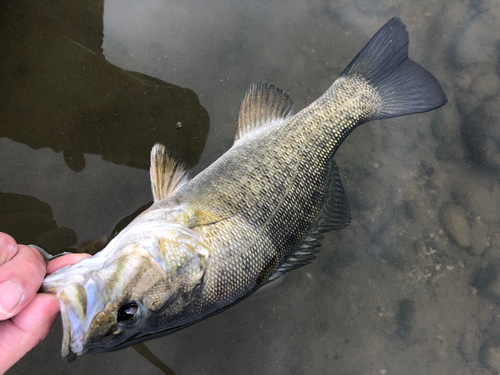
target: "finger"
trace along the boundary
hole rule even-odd
[[[91,257],[91,255],[89,254],[69,254],[71,255],[67,255],[59,257],[49,262],[47,268],[47,273],[50,274],[56,271],[65,266],[74,264],[81,260],[85,258]]]
[[[38,251],[23,245],[18,245],[18,252],[10,261],[0,266],[0,320],[4,320],[9,318],[20,312],[34,297],[39,289],[46,272],[46,266],[45,262]]]
[[[0,359],[0,374],[2,374],[44,338],[48,333],[58,315],[59,307],[57,298],[52,294],[39,294],[28,304],[24,310],[10,320],[0,322]]]
[[[5,233],[0,233],[0,265],[1,265],[9,261],[16,255],[18,251],[18,247],[16,241],[9,235]]]

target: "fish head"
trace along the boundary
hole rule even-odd
[[[131,228],[127,228],[104,249],[93,257],[84,259],[74,265],[66,267],[47,277],[42,286],[42,291],[55,293],[59,301],[63,327],[62,356],[70,360],[84,353],[94,353],[114,351],[149,339],[153,335],[158,336],[162,333],[190,323],[190,314],[185,311],[196,295],[203,278],[207,262],[208,252],[196,232],[182,225],[174,223],[157,225],[153,223],[146,223]]]

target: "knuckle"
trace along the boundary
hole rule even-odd
[[[18,248],[17,244],[14,239],[10,236],[6,234],[2,233],[0,233],[0,265],[1,265],[11,260],[18,252]]]

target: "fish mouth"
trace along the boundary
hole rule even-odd
[[[63,328],[63,338],[61,352],[62,357],[69,361],[73,360],[78,356],[86,352],[87,333],[90,325],[93,319],[104,307],[102,296],[97,283],[90,278],[84,285],[77,283],[70,284],[60,289],[57,293],[57,297],[59,301]]]
[[[73,360],[78,356],[86,352],[86,336],[90,325],[94,317],[104,308],[105,304],[104,292],[103,288],[93,275],[93,271],[100,269],[105,261],[104,257],[94,257],[84,259],[72,266],[65,267],[46,277],[42,285],[41,292],[55,293],[59,303],[63,328],[63,339],[61,353],[64,358],[69,361]]]
[[[91,279],[88,279],[85,284],[75,282],[58,289],[56,296],[59,302],[61,316],[63,329],[63,336],[61,352],[62,357],[69,361],[73,361],[78,356],[86,352],[87,333],[90,325],[93,319],[104,307],[104,302],[97,283]]]
[[[73,283],[58,291],[57,296],[59,302],[63,328],[63,338],[61,352],[62,357],[69,361],[73,361],[79,355],[83,354],[84,349],[85,333],[84,325],[86,316],[86,309],[87,301],[85,288],[81,284]]]

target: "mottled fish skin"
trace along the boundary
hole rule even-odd
[[[435,77],[407,58],[408,38],[405,26],[395,17],[379,31],[327,91],[319,99],[294,116],[291,99],[272,84],[257,82],[251,86],[242,102],[234,145],[212,165],[191,180],[187,180],[181,169],[169,160],[160,144],[153,147],[151,177],[155,203],[125,228],[101,253],[49,276],[44,283],[44,290],[58,294],[63,316],[63,357],[85,353],[117,350],[142,341],[174,332],[224,310],[250,295],[263,285],[289,270],[310,262],[322,232],[345,227],[350,223],[349,208],[333,156],[342,142],[358,125],[373,120],[429,111],[446,104],[446,97]]]

